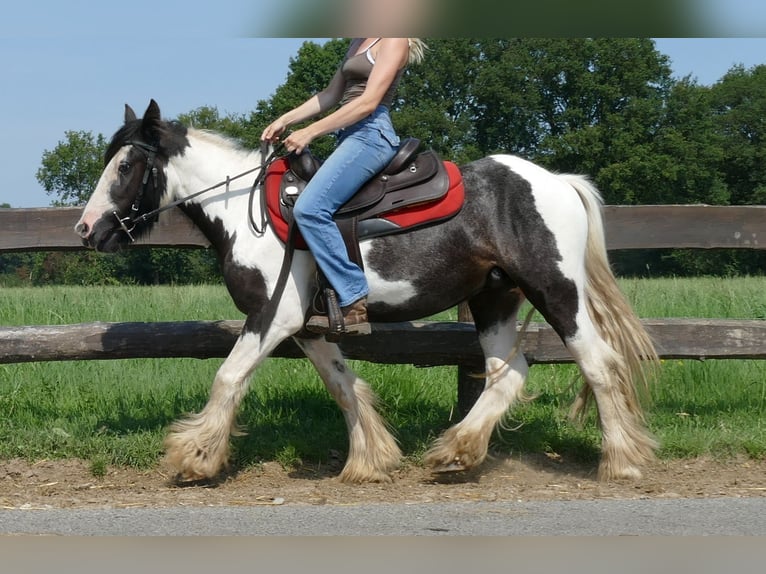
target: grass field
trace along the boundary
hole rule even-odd
[[[165,426],[182,414],[202,409],[220,360],[161,359],[153,360],[85,361],[0,365],[0,459],[19,457],[30,459],[77,457],[90,460],[95,475],[111,464],[149,468],[159,461]],[[647,407],[649,425],[662,444],[661,457],[766,455],[766,361],[670,361],[663,361],[661,377],[652,390],[652,403]],[[273,459],[289,466],[300,459],[306,462],[325,462],[333,449],[345,453],[346,433],[342,415],[306,360],[270,359],[257,371],[239,417],[249,434],[233,439],[235,464],[242,467]],[[0,290],[0,325],[62,324],[95,321],[155,321],[240,318],[223,286],[159,287],[79,287],[7,288]],[[493,439],[493,449],[502,453],[545,452],[562,454],[580,460],[596,460],[601,437],[592,415],[581,427],[570,423],[565,415],[580,383],[575,365],[532,366],[527,390],[538,398],[513,410]],[[383,366],[352,360],[352,365],[373,387],[381,398],[381,411],[394,428],[406,455],[415,465],[432,440],[455,419],[456,369],[452,367],[421,369],[405,365]],[[621,286],[641,317],[697,317],[766,319],[765,278],[621,280]]]

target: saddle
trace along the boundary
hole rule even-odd
[[[384,169],[365,184],[334,216],[351,259],[363,268],[359,245],[362,240],[400,232],[446,220],[457,214],[463,205],[464,195],[462,177],[456,165],[451,162],[441,160],[434,150],[427,150],[419,153],[420,141],[415,138],[404,139],[393,159]],[[292,209],[300,194],[321,165],[321,161],[305,150],[301,155],[291,154],[272,163],[268,168],[265,179],[265,193],[267,213],[273,227],[282,241],[287,243],[289,223],[292,219]],[[295,240],[295,248],[307,249],[305,242],[299,235]]]

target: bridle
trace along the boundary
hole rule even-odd
[[[124,144],[134,146],[144,153],[146,157],[146,165],[142,180],[141,187],[131,206],[130,215],[120,219],[118,212],[114,210],[113,214],[117,220],[120,228],[124,231],[132,242],[136,242],[131,232],[132,232],[138,224],[149,220],[150,215],[154,216],[156,221],[156,214],[148,213],[137,217],[140,208],[140,204],[145,194],[150,174],[152,177],[155,190],[158,184],[158,171],[154,163],[158,149],[157,147],[143,142],[132,140],[128,140]]]
[[[113,229],[120,229],[125,232],[132,243],[136,241],[132,233],[139,224],[157,220],[160,213],[171,209],[207,192],[224,186],[228,187],[231,182],[258,171],[259,173],[251,187],[248,212],[249,220],[254,232],[260,237],[265,233],[267,219],[264,207],[265,198],[263,191],[261,195],[261,221],[259,226],[253,219],[252,206],[255,192],[262,182],[266,174],[266,168],[279,157],[277,152],[281,148],[282,144],[275,147],[263,163],[234,176],[227,176],[225,180],[187,196],[176,200],[166,205],[139,215],[140,205],[146,192],[148,183],[151,175],[155,191],[158,185],[158,170],[154,163],[159,150],[157,146],[134,140],[127,140],[124,145],[131,145],[143,152],[146,158],[146,164],[140,189],[131,206],[129,215],[121,218],[116,210],[112,212],[118,223]],[[263,144],[261,150],[261,157],[265,156],[269,144]]]

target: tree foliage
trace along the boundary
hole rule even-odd
[[[426,40],[429,47],[424,62],[406,70],[391,113],[399,135],[416,137],[448,159],[463,163],[497,152],[519,154],[556,171],[586,174],[597,184],[608,204],[706,203],[711,204],[766,204],[766,65],[748,69],[736,65],[713,86],[702,86],[688,78],[672,79],[668,57],[658,52],[651,38],[530,38],[498,39],[450,38]],[[201,107],[177,118],[187,125],[219,131],[241,141],[245,147],[257,148],[262,130],[268,123],[326,86],[348,46],[348,40],[334,39],[321,45],[306,41],[291,60],[286,78],[269,99],[257,101],[249,114],[221,116],[215,107]],[[84,203],[101,172],[104,137],[71,130],[54,150],[44,152],[38,178],[58,206]],[[618,270],[636,274],[648,266],[663,273],[763,273],[764,253],[656,251],[615,255]],[[205,281],[217,272],[210,263],[158,249],[108,264],[122,269],[93,267],[87,272],[74,273],[78,282],[106,281],[112,271],[120,281],[159,282],[188,277],[190,270]],[[328,156],[335,144],[332,135],[313,141],[311,150],[320,158]]]
[[[711,103],[717,130],[722,140],[723,159],[721,171],[731,194],[731,204],[766,204],[766,65],[761,65],[747,71],[741,66],[735,66],[711,89]]]
[[[91,132],[81,131],[65,131],[65,141],[60,141],[52,151],[44,151],[40,168],[35,176],[48,195],[54,195],[53,205],[59,206],[84,205],[95,187],[103,168],[103,156],[106,149],[106,141],[103,135],[99,134],[95,138]]]

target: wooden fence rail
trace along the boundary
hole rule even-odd
[[[234,343],[243,322],[222,320],[154,323],[89,323],[76,325],[0,327],[0,363],[86,359],[173,357],[213,358],[226,356]],[[665,205],[661,206],[605,206],[604,214],[607,249],[712,248],[766,249],[766,206]],[[461,311],[459,322],[418,322],[374,325],[372,336],[343,340],[342,347],[348,358],[388,364],[455,365],[459,366],[458,387],[459,409],[464,412],[477,394],[477,383],[466,374],[483,369],[483,360],[476,333]],[[662,358],[713,359],[766,359],[766,320],[698,319],[643,319]],[[0,253],[37,250],[77,250],[83,248],[72,228],[80,213],[80,208],[44,208],[40,209],[0,209]],[[140,241],[138,247],[209,247],[208,242],[180,210],[172,210],[163,216],[150,235]],[[548,325],[532,323],[526,335],[524,353],[530,364],[571,362],[572,358]],[[301,352],[292,341],[286,341],[271,355],[277,357],[301,357]]]
[[[685,248],[733,248],[766,249],[766,206],[663,205],[659,206],[604,206],[607,248],[611,250],[626,249]],[[0,252],[39,250],[78,250],[83,248],[78,237],[73,233],[73,226],[81,212],[81,208],[52,208],[0,209]],[[139,241],[140,246],[208,247],[207,240],[179,209],[164,213],[149,236]]]
[[[0,363],[48,361],[188,357],[204,359],[225,357],[231,349],[243,324],[241,320],[141,323],[85,323],[72,325],[0,327]],[[386,364],[411,364],[419,366],[455,365],[482,369],[483,357],[473,324],[461,322],[406,322],[374,325],[371,336],[344,339],[340,344],[347,358]],[[692,359],[766,359],[766,320],[692,319],[672,319],[644,319],[643,323],[654,341],[661,358]],[[525,335],[524,354],[530,364],[572,362],[572,357],[548,324],[531,323]],[[278,347],[272,356],[286,358],[303,357],[302,351],[289,339]]]

